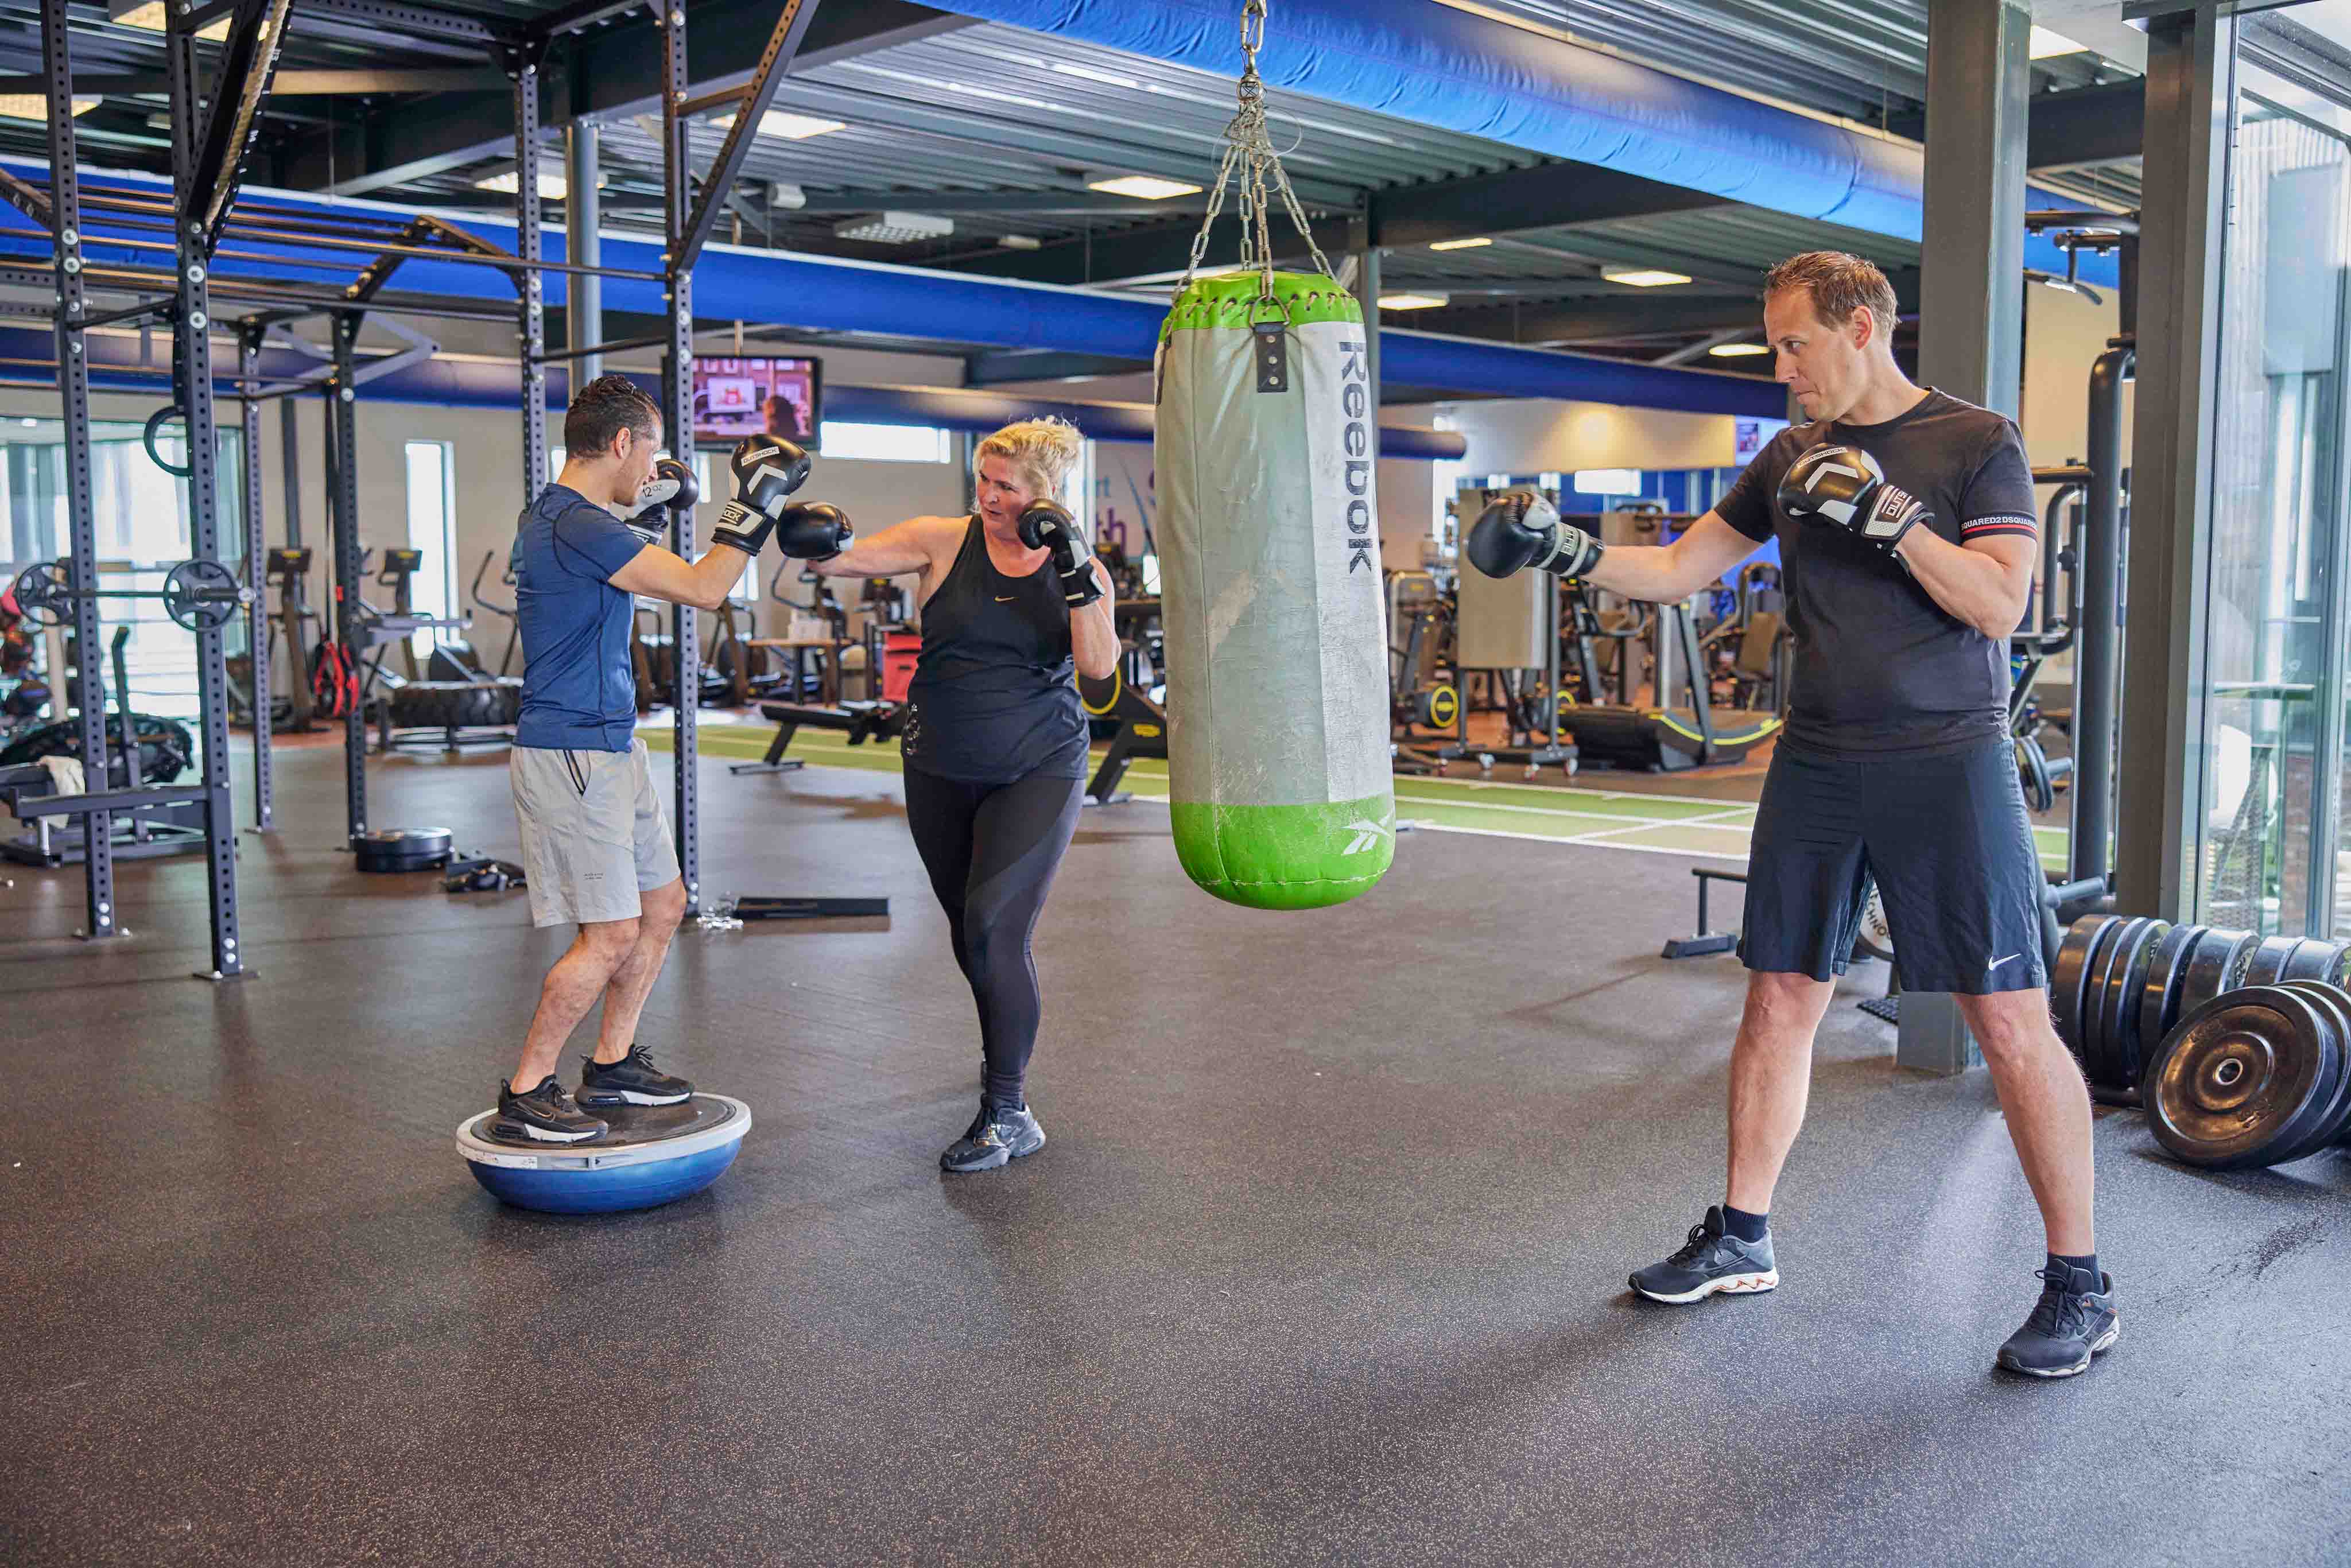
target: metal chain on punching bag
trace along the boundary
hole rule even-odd
[[[1224,131],[1225,147],[1201,227],[1196,236],[1177,294],[1188,287],[1205,257],[1214,223],[1221,213],[1228,183],[1237,188],[1241,228],[1239,267],[1260,274],[1261,300],[1273,300],[1274,254],[1270,241],[1269,173],[1274,190],[1321,273],[1336,277],[1316,243],[1270,134],[1257,57],[1263,45],[1267,11],[1265,0],[1245,0],[1240,28],[1240,42],[1244,66],[1237,89],[1238,108]]]
[[[1156,363],[1155,478],[1167,663],[1171,826],[1179,860],[1195,883],[1222,900],[1257,909],[1304,909],[1339,904],[1372,887],[1393,861],[1395,826],[1376,514],[1376,418],[1362,307],[1339,283],[1315,241],[1270,134],[1258,56],[1266,37],[1267,0],[1243,0],[1238,96],[1205,216],[1162,331]],[[1238,192],[1239,269],[1197,277],[1229,187]],[[1271,230],[1277,202],[1297,230],[1316,269],[1278,270]]]

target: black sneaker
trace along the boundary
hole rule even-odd
[[[553,1074],[549,1074],[535,1088],[521,1095],[514,1092],[510,1083],[501,1082],[498,1101],[498,1118],[493,1129],[497,1135],[558,1143],[580,1143],[601,1137],[608,1130],[606,1122],[583,1113]]]
[[[693,1085],[685,1080],[657,1071],[641,1045],[632,1044],[628,1053],[617,1062],[599,1063],[590,1053],[582,1069],[581,1086],[577,1098],[582,1105],[601,1107],[625,1105],[665,1105],[684,1103],[693,1095]]]
[[[993,1108],[985,1103],[963,1138],[941,1155],[942,1169],[954,1173],[970,1173],[1002,1167],[1014,1158],[1028,1156],[1045,1146],[1046,1137],[1033,1113],[1025,1107],[1018,1109]]]
[[[1710,1206],[1702,1223],[1689,1230],[1685,1245],[1667,1259],[1631,1274],[1630,1288],[1649,1300],[1674,1304],[1693,1302],[1715,1293],[1754,1293],[1772,1291],[1779,1282],[1770,1237],[1750,1244],[1727,1233],[1721,1208]]]
[[[2087,1270],[2071,1269],[2062,1271],[2046,1268],[2034,1271],[2045,1287],[2028,1321],[2001,1345],[1995,1364],[2011,1372],[2043,1378],[2067,1377],[2087,1370],[2094,1357],[2117,1343],[2120,1322],[2110,1274],[2093,1281]]]

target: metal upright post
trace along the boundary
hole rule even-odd
[[[1361,308],[1364,331],[1364,364],[1374,412],[1379,405],[1381,393],[1379,340],[1381,320],[1378,302],[1382,288],[1382,251],[1372,241],[1369,219],[1356,219],[1350,222],[1349,232],[1355,267],[1353,292]],[[1375,412],[1372,423],[1378,423]]]
[[[683,5],[674,5],[661,12],[664,65],[663,122],[667,281],[665,294],[669,337],[663,363],[663,409],[672,451],[690,465],[694,455],[692,379],[692,266],[695,248],[689,242],[693,175],[686,142],[687,122],[680,111],[688,98],[685,16]],[[689,915],[699,911],[698,702],[701,684],[697,616],[692,608],[678,604],[673,612],[675,682],[674,735],[675,834]],[[696,522],[689,507],[672,511],[672,549],[692,560]],[[741,119],[757,111],[747,103],[738,108],[737,132],[749,133]],[[724,195],[715,188],[706,196]]]
[[[601,267],[599,175],[601,132],[594,121],[577,115],[575,102],[575,116],[567,131],[567,260],[577,267]],[[566,277],[568,347],[575,352],[603,342],[601,277],[576,272]],[[581,354],[572,362],[571,385],[577,390],[604,372],[601,354]],[[573,74],[575,99],[579,97],[576,65]]]
[[[2016,0],[1938,0],[1928,12],[1928,116],[1936,132],[1928,140],[1919,339],[1920,377],[1948,392],[2013,416],[2020,402],[2022,333],[2022,286],[2031,11]],[[1964,1072],[1981,1060],[1955,1003],[1949,995],[1906,991],[1901,998],[1896,1058],[1899,1066],[1944,1074]]]
[[[523,499],[528,507],[549,482],[546,430],[546,385],[543,274],[538,266],[543,257],[538,160],[542,47],[536,45],[519,45],[507,55],[507,73],[514,81],[517,201],[517,256],[528,266],[517,279],[521,369]]]
[[[204,168],[207,126],[199,119],[193,27],[185,5],[167,8],[166,74],[170,89],[174,187],[179,195],[176,264],[177,304],[173,342],[175,387],[181,398],[187,442],[185,480],[193,559],[219,560],[217,452],[208,288],[210,246],[204,211],[211,204],[198,187],[208,176]],[[235,893],[235,850],[224,626],[196,632],[209,895],[213,945],[211,968],[198,977],[220,980],[242,976]],[[216,100],[212,112],[215,125],[233,111]]]
[[[2074,758],[2072,839],[2069,847],[2069,881],[2107,876],[2112,869],[2109,840],[2113,820],[2114,752],[2122,629],[2119,600],[2124,509],[2123,470],[2124,385],[2133,374],[2134,350],[2118,340],[2095,361],[2091,374],[2086,451],[2091,477],[2074,549],[2083,621],[2075,634],[2075,712],[2072,733]]]
[[[105,789],[109,779],[102,706],[99,700],[99,632],[96,600],[81,595],[97,587],[88,372],[84,329],[85,306],[77,152],[73,116],[62,109],[72,100],[67,0],[41,0],[42,39],[48,102],[57,109],[47,116],[58,314],[56,338],[63,415],[68,542],[68,580],[74,591],[73,628],[78,679],[78,691],[57,671],[60,702],[70,696],[77,706],[81,755],[90,790]],[[93,813],[84,818],[87,937],[94,939],[117,936],[110,813]]]
[[[266,329],[250,320],[241,327],[239,335],[244,491],[246,580],[253,595],[247,616],[253,734],[255,813],[254,832],[274,831],[273,681],[270,625],[266,600],[266,518],[262,494],[261,403],[252,395],[258,382],[259,353]]]
[[[2177,922],[2197,918],[2199,855],[2206,810],[2205,666],[2211,528],[2211,444],[2220,356],[2219,328],[2237,21],[2207,4],[2148,19],[2143,195],[2139,226],[2137,369],[2133,437],[2132,528],[2127,555],[2126,599],[2139,629],[2134,666],[2146,674],[2123,686],[2116,787],[2116,896],[2125,909]]]
[[[348,663],[356,672],[363,628],[360,604],[361,576],[356,478],[355,402],[356,374],[354,350],[364,315],[357,311],[338,311],[331,316],[330,337],[334,358],[327,401],[329,516],[334,556],[334,626]],[[365,773],[367,692],[363,688],[355,693],[344,716],[348,839],[353,846],[368,831],[367,781]]]

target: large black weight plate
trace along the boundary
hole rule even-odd
[[[2234,985],[2241,954],[2248,956],[2259,939],[2252,934],[2236,930],[2208,929],[2197,943],[2188,960],[2188,972],[2179,1005],[2179,1016],[2183,1020]]]
[[[2143,917],[2126,917],[2118,921],[2095,950],[2089,964],[2079,1018],[2082,1043],[2079,1056],[2086,1077],[2094,1083],[2105,1087],[2110,1082],[2105,1027],[2108,1011],[2106,1004],[2114,976],[2115,963],[2147,922]]]
[[[226,567],[212,559],[197,558],[178,562],[167,575],[161,593],[166,614],[177,624],[190,631],[217,630],[239,613],[247,593]]]
[[[2273,985],[2283,977],[2284,968],[2301,945],[2303,939],[2285,935],[2261,938],[2246,968],[2241,984],[2252,986]]]
[[[38,561],[26,568],[16,578],[11,589],[21,612],[33,625],[43,628],[61,624],[69,614],[72,601],[66,570],[59,561]]]
[[[2304,940],[2288,960],[2281,973],[2281,981],[2304,980],[2327,981],[2334,975],[2340,961],[2344,945],[2314,938]]]
[[[2095,948],[2120,919],[2110,915],[2085,915],[2072,924],[2062,942],[2053,974],[2053,1008],[2060,1038],[2078,1058],[2082,1053],[2081,1021],[2084,988],[2087,980],[2087,968]]]
[[[2189,957],[2196,943],[2208,928],[2198,925],[2179,925],[2166,931],[2153,947],[2142,988],[2137,1031],[2142,1064],[2178,1020]]]
[[[2334,1092],[2322,1111],[2314,1116],[2310,1129],[2294,1147],[2280,1154],[2273,1163],[2284,1164],[2307,1156],[2342,1137],[2351,1121],[2351,996],[2325,982],[2307,978],[2284,981],[2283,987],[2304,996],[2330,1021],[2335,1034],[2338,1071]]]
[[[2102,1060],[2109,1089],[2137,1092],[2144,1058],[2137,1029],[2139,1003],[2153,949],[2158,940],[2172,928],[2168,921],[2144,920],[2116,946],[2117,955],[2109,966],[2109,978],[2103,1000]]]
[[[2144,1099],[2149,1125],[2168,1151],[2185,1163],[2219,1171],[2267,1165],[2301,1142],[2330,1103],[2341,1066],[2332,1029],[2307,998],[2280,988],[2261,987],[2228,993],[2181,1021],[2149,1065]]]
[[[444,828],[402,829],[375,830],[360,836],[354,843],[357,869],[368,873],[392,873],[435,869],[447,862],[453,853],[451,831]]]

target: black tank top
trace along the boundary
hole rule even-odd
[[[922,645],[910,689],[902,752],[906,765],[940,777],[969,783],[1009,783],[1030,776],[1084,778],[1089,731],[1076,686],[1069,612],[1050,562],[1025,577],[1008,577],[995,568],[977,513],[948,574],[921,608]]]

